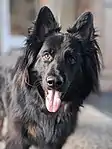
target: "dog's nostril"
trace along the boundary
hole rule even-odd
[[[49,80],[47,83],[50,85],[53,85],[53,80]]]
[[[57,86],[61,86],[63,82],[60,80],[59,80],[56,82]]]
[[[47,80],[47,82],[48,86],[52,87],[55,83],[55,81],[52,77],[48,77]]]
[[[56,77],[48,77],[47,80],[47,85],[50,87],[60,87],[63,83],[64,82],[60,79]]]

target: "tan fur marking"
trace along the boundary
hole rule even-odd
[[[29,133],[32,137],[36,137],[36,127],[33,125],[29,125],[28,128],[28,135]]]

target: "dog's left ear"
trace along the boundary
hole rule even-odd
[[[89,39],[91,36],[93,32],[93,28],[94,30],[93,25],[93,16],[91,12],[86,12],[84,13],[80,16],[79,17],[76,21],[73,27],[69,28],[67,31],[72,34],[76,34],[77,37],[83,39]]]

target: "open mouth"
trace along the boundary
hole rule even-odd
[[[49,112],[54,112],[58,111],[61,105],[61,98],[60,100],[61,96],[61,92],[60,92],[56,90],[52,89],[53,90],[47,90],[46,95],[45,101],[46,107]]]

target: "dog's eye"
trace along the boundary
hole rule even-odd
[[[76,63],[76,58],[75,58],[71,56],[67,58],[68,63],[73,65],[74,64]]]
[[[47,52],[45,53],[44,54],[42,57],[44,61],[50,61],[48,62],[52,61],[53,57]]]
[[[71,54],[68,50],[65,54],[65,58],[67,62],[67,63],[72,65],[76,63],[76,57],[73,56],[72,53]]]

